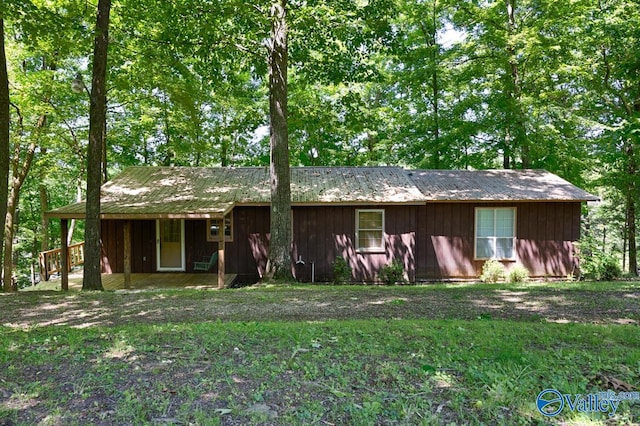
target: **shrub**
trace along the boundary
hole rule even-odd
[[[496,260],[491,259],[485,262],[482,268],[482,273],[480,277],[480,281],[487,283],[496,283],[505,277],[505,266]]]
[[[619,263],[617,259],[613,256],[609,255],[605,255],[601,260],[599,274],[600,272],[600,279],[606,281],[610,281],[614,280],[618,278],[622,275],[622,271]]]
[[[527,268],[521,265],[515,265],[508,273],[508,281],[511,283],[520,283],[528,281],[529,277],[529,272]]]
[[[386,265],[382,266],[379,272],[379,277],[381,281],[388,285],[392,285],[397,283],[401,284],[405,284],[407,282],[404,278],[404,265],[401,263],[394,260],[391,264]]]
[[[333,263],[334,284],[343,284],[350,281],[352,276],[352,270],[345,259],[341,256],[337,256]]]
[[[622,272],[618,259],[611,254],[607,254],[600,248],[595,240],[591,237],[585,237],[577,244],[578,248],[577,256],[580,261],[580,271],[583,278],[598,281],[610,281],[620,277]]]

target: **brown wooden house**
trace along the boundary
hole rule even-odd
[[[301,281],[328,281],[333,279],[332,265],[337,256],[344,257],[352,268],[354,281],[376,281],[379,269],[394,260],[403,263],[408,281],[477,278],[486,259],[497,259],[507,265],[522,264],[535,276],[567,276],[576,266],[573,243],[578,240],[580,232],[581,204],[596,198],[553,174],[538,170],[447,171],[439,170],[406,170],[395,167],[301,167],[291,169],[294,275]],[[257,281],[265,271],[269,238],[270,195],[268,168],[132,167],[103,186],[101,202],[103,265],[104,273],[193,272],[194,264],[218,252],[218,263],[210,270],[237,274],[239,281]],[[62,219],[64,228],[67,220],[84,218],[84,203],[77,203],[48,212],[49,217]]]

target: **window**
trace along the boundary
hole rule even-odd
[[[476,208],[475,213],[475,259],[515,259],[515,228],[516,208]]]
[[[356,250],[359,252],[384,252],[384,210],[356,210]]]
[[[213,219],[207,219],[207,241],[215,242],[219,241],[219,220]],[[225,242],[233,242],[233,220],[231,215],[225,217],[224,233],[225,235]]]

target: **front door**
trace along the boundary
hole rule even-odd
[[[157,220],[156,224],[157,252],[157,267],[158,271],[185,271],[184,232],[184,220]]]

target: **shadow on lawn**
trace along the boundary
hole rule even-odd
[[[2,326],[20,329],[61,325],[79,328],[135,324],[174,323],[191,323],[213,321],[312,321],[380,318],[385,319],[508,319],[522,321],[635,324],[640,321],[640,291],[631,290],[615,291],[520,291],[492,289],[375,288],[362,289],[315,287],[310,289],[286,288],[275,290],[258,289],[219,291],[145,291],[62,294],[57,292],[37,293],[0,294],[0,303],[3,307]]]

